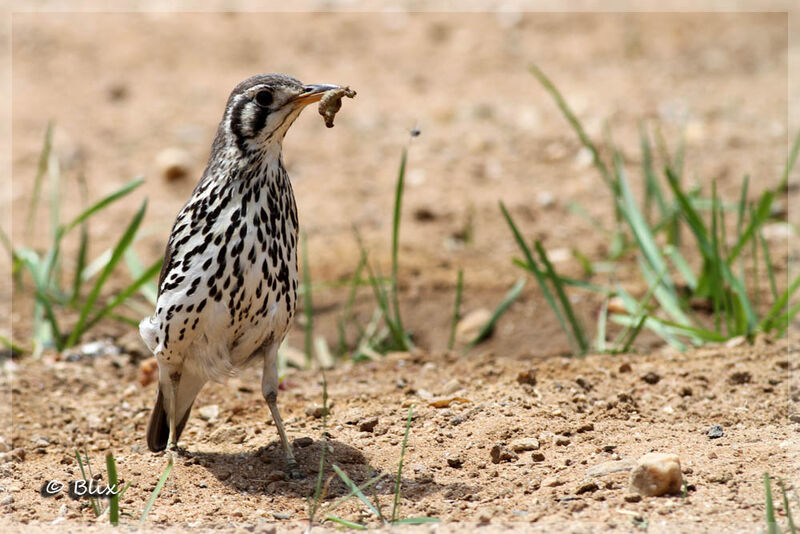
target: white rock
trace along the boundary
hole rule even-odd
[[[510,443],[511,449],[516,452],[523,452],[537,450],[540,448],[540,442],[535,438],[522,438],[514,440]]]
[[[198,409],[198,414],[203,420],[211,422],[215,421],[219,415],[219,405],[207,405]]]
[[[675,454],[661,453],[649,453],[640,458],[630,476],[630,489],[646,496],[658,496],[680,492],[682,485],[682,475],[679,457]]]

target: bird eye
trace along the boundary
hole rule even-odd
[[[263,90],[258,92],[255,96],[255,100],[258,105],[264,107],[269,106],[273,101],[273,96],[271,92],[267,90]]]

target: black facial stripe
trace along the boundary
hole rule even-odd
[[[257,106],[255,111],[255,115],[253,119],[252,132],[254,136],[258,134],[264,127],[270,110],[265,107]]]
[[[238,103],[235,106],[231,111],[230,120],[230,128],[235,140],[237,146],[242,152],[246,151],[245,143],[247,139],[243,131],[242,116],[244,108],[247,104],[247,100],[243,100]]]

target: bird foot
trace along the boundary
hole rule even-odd
[[[287,467],[287,473],[290,480],[301,480],[305,478],[299,467],[299,466],[295,460],[289,460]]]

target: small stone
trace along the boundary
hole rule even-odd
[[[583,390],[588,392],[592,390],[594,386],[584,377],[580,376],[575,379],[575,381]]]
[[[637,464],[631,460],[618,460],[616,461],[609,461],[598,464],[586,470],[586,475],[592,477],[600,477],[619,472],[631,471]]]
[[[191,155],[184,149],[174,148],[167,148],[158,153],[156,160],[156,165],[161,176],[167,180],[174,180],[186,177],[190,172],[193,161]]]
[[[158,363],[156,357],[152,357],[142,361],[139,366],[138,376],[137,380],[140,386],[145,387],[156,381],[158,374]]]
[[[14,461],[20,462],[24,462],[26,457],[26,453],[25,449],[21,448],[17,448],[11,451],[11,456]]]
[[[462,458],[458,456],[453,456],[455,457],[448,457],[447,460],[448,465],[453,468],[460,468],[463,466],[464,462],[463,458]]]
[[[641,501],[642,499],[641,495],[637,493],[629,493],[624,496],[624,500],[629,503],[636,503]]]
[[[555,437],[554,444],[557,446],[566,446],[570,444],[570,438],[566,436],[560,435],[559,435]]]
[[[514,453],[510,451],[503,445],[498,444],[493,446],[490,452],[491,457],[493,463],[497,464],[503,462],[508,462],[517,460],[518,456]]]
[[[378,417],[370,417],[359,422],[359,430],[363,432],[373,432],[376,426],[378,425],[379,421]]]
[[[607,312],[617,314],[629,314],[623,300],[621,297],[616,296],[609,299],[607,305]],[[630,367],[626,362],[621,365],[626,365]]]
[[[295,447],[302,448],[308,447],[314,443],[314,440],[310,437],[305,436],[307,437],[301,437],[296,439],[292,442]]]
[[[800,413],[796,413],[789,416],[789,420],[792,422],[796,423],[800,423]]]
[[[647,373],[641,377],[643,381],[651,385],[657,384],[661,379],[661,376],[653,372],[649,372]]]
[[[321,418],[329,413],[329,409],[326,413],[326,408],[318,404],[314,403],[313,405],[307,407],[305,410],[306,415],[316,418]]]
[[[526,384],[531,386],[535,386],[537,382],[536,375],[536,369],[530,369],[525,371],[520,372],[517,376],[517,382],[521,384]]]
[[[590,432],[594,430],[594,425],[591,423],[587,423],[578,427],[576,431],[577,433],[581,433]]]
[[[286,480],[286,475],[284,471],[276,470],[269,473],[267,477],[267,482],[273,482]]]
[[[522,438],[514,440],[510,443],[510,446],[513,451],[518,453],[536,450],[540,449],[540,444],[537,438]]]
[[[683,483],[680,461],[678,455],[663,453],[650,453],[643,456],[638,460],[637,465],[631,473],[629,482],[632,491],[637,491],[640,495],[651,496],[658,496],[679,493]]]
[[[590,493],[598,490],[599,488],[598,484],[594,481],[584,481],[578,485],[574,492],[577,496],[585,493]]]
[[[0,501],[0,505],[4,506],[8,506],[14,503],[14,496],[12,495],[7,495]]]
[[[202,407],[198,410],[198,414],[200,418],[206,421],[211,422],[216,421],[219,415],[219,405],[207,405]]]
[[[738,371],[730,375],[728,379],[729,384],[734,385],[741,385],[750,383],[752,379],[751,373],[747,371]]]
[[[291,513],[289,512],[272,512],[272,515],[275,519],[280,520],[287,520],[291,518]]]
[[[492,317],[492,312],[485,308],[480,308],[470,312],[460,319],[456,327],[456,339],[462,343],[469,343],[473,341]]]
[[[679,393],[681,397],[687,397],[692,396],[693,392],[691,388],[687,386],[683,386],[685,387],[682,387]]]
[[[709,439],[715,439],[723,437],[724,435],[723,427],[720,425],[711,425],[707,431],[707,435]]]
[[[533,462],[543,462],[545,459],[545,455],[541,452],[533,452],[532,454],[532,458]]]
[[[541,486],[545,487],[555,487],[560,486],[564,484],[563,480],[557,477],[549,477],[542,480]]]

